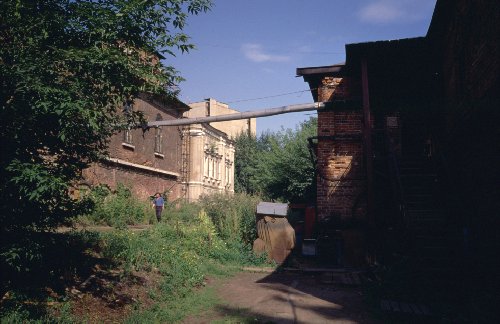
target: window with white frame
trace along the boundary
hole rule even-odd
[[[133,140],[132,133],[130,128],[129,128],[125,130],[123,134],[123,142],[127,144],[133,144]]]
[[[157,127],[155,130],[155,141],[154,152],[157,153],[161,154],[163,153],[162,146],[162,131],[161,127]]]
[[[163,153],[162,140],[162,128],[158,126],[157,126],[155,130],[155,137],[154,152],[156,153],[161,154]],[[158,121],[162,121],[163,119],[161,114],[159,113],[157,113],[155,120]]]
[[[123,135],[123,142],[132,146],[133,142],[132,132],[129,126],[128,128],[124,130]],[[129,116],[133,111],[133,102],[129,100],[128,100],[124,103],[123,107],[123,111],[124,115]]]

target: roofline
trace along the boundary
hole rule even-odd
[[[355,43],[345,44],[346,52],[351,48],[355,48],[364,49],[376,46],[379,46],[391,44],[396,44],[404,42],[425,41],[426,36],[421,36],[417,37],[414,37],[398,39],[390,40],[382,40],[366,42]]]
[[[326,66],[312,67],[297,68],[296,70],[296,74],[298,77],[302,76],[306,76],[320,74],[333,74],[340,73],[345,65],[345,63],[338,63],[338,64]]]
[[[178,116],[177,117],[181,116],[184,112],[189,110],[192,108],[174,96],[162,95],[147,93],[140,93],[137,97],[153,105],[158,109],[164,112],[174,116],[173,111],[177,112]]]

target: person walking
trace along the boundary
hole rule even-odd
[[[161,217],[164,206],[164,200],[160,193],[156,193],[154,198],[153,201],[153,206],[151,206],[155,209],[157,221],[159,222],[161,221]]]

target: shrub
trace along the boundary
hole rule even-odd
[[[240,241],[247,245],[252,244],[256,237],[255,216],[256,206],[260,199],[257,197],[244,194],[236,194],[231,196],[222,194],[215,194],[213,195],[204,197],[200,200],[200,204],[206,212],[214,224],[218,233],[224,240],[233,241]]]
[[[91,199],[94,204],[94,208],[84,217],[93,224],[99,224],[112,226],[123,229],[126,225],[130,225],[148,222],[152,215],[149,204],[139,200],[133,196],[129,188],[119,183],[114,193],[104,186],[98,186],[92,189],[90,196],[86,199]]]
[[[196,203],[176,202],[175,201],[164,205],[165,207],[163,214],[165,219],[170,222],[176,222],[191,223],[197,221],[196,215],[198,215],[201,209],[200,205]]]

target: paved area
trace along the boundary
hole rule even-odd
[[[228,314],[243,311],[260,322],[287,323],[377,323],[370,315],[363,300],[363,296],[359,287],[324,282],[322,274],[282,273],[274,274],[264,273],[242,272],[225,282],[217,288],[218,295],[225,301],[225,305],[218,311]]]

